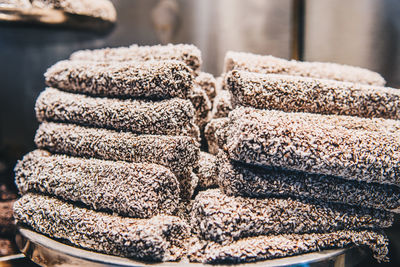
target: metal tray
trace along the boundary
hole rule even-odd
[[[99,267],[112,266],[116,267],[151,266],[213,266],[197,263],[189,263],[187,259],[178,262],[156,263],[151,264],[125,258],[107,255],[90,251],[67,245],[27,229],[19,228],[20,233],[17,237],[17,244],[22,253],[28,258],[39,265],[48,267],[75,266],[88,266]],[[336,267],[347,266],[354,266],[366,257],[367,253],[361,248],[352,247],[347,249],[335,249],[289,257],[252,263],[233,265],[242,267],[267,266],[332,266]],[[220,266],[229,266],[227,265],[217,265]]]

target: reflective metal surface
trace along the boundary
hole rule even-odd
[[[203,264],[197,263],[189,263],[187,259],[180,262],[156,263],[150,264],[137,261],[130,259],[102,254],[66,245],[37,233],[23,228],[20,231],[20,235],[17,239],[17,244],[23,253],[34,262],[42,266],[52,267],[59,266],[92,266],[97,267],[114,266],[116,267],[129,266],[203,266]],[[238,264],[233,266],[244,266],[248,267],[259,266],[332,266],[336,267],[347,266],[353,266],[361,261],[366,255],[364,250],[357,248],[352,248],[348,249],[336,249],[306,254],[278,259],[245,264]]]

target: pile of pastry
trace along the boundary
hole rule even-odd
[[[38,97],[35,109],[40,125],[34,138],[38,149],[26,155],[15,168],[17,186],[22,196],[14,206],[14,215],[18,223],[46,235],[66,241],[73,245],[110,254],[155,261],[177,260],[185,254],[189,227],[183,219],[187,202],[191,199],[198,179],[194,171],[198,171],[200,131],[206,124],[211,105],[206,92],[215,92],[215,82],[210,74],[200,73],[201,57],[200,51],[192,45],[169,45],[165,46],[117,48],[75,52],[69,59],[57,63],[48,69],[45,75],[47,87]]]
[[[234,109],[224,118],[213,119],[206,128],[206,136],[212,152],[219,151],[217,157],[219,173],[218,180],[219,188],[198,193],[191,212],[191,224],[197,236],[189,254],[192,260],[215,263],[253,261],[288,256],[335,247],[344,247],[354,245],[367,246],[372,250],[374,257],[380,261],[387,261],[388,240],[381,229],[389,227],[393,224],[394,212],[400,205],[400,148],[398,131],[400,127],[400,90],[384,87],[385,82],[379,74],[364,69],[328,63],[316,63],[289,61],[268,56],[229,52],[226,56],[223,87],[230,92]]]
[[[364,69],[327,63],[313,63],[289,61],[272,57],[230,52],[226,56],[225,72],[222,79],[215,80],[212,75],[200,72],[201,62],[200,50],[191,45],[137,46],[79,51],[48,69],[45,76],[48,87],[37,97],[36,116],[41,123],[34,139],[38,149],[26,155],[15,168],[17,186],[22,196],[14,206],[14,214],[18,224],[71,245],[108,254],[150,261],[175,261],[187,256],[190,261],[207,263],[246,262],[289,256],[326,249],[356,245],[369,247],[378,261],[387,261],[388,239],[380,229],[393,225],[393,211],[400,206],[399,144],[400,93],[395,89],[383,87],[385,82],[379,74]]]

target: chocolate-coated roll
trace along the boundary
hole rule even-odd
[[[178,135],[188,135],[199,139],[199,132],[198,128],[194,123],[195,111],[192,104],[187,100],[176,98],[159,101],[134,100],[126,99],[127,100],[93,97],[65,92],[52,88],[48,88],[40,94],[36,102],[36,116],[39,122],[48,121],[74,123],[82,125],[106,128],[117,130],[128,131],[139,134]]]
[[[307,113],[288,113],[277,111],[256,110],[251,108],[240,108],[230,112],[230,125],[226,127],[226,143],[224,147],[230,159],[254,165],[271,166],[292,170],[320,174],[337,176],[345,179],[386,184],[400,185],[400,147],[399,143],[400,135],[384,127],[379,131],[371,131],[363,129],[354,129],[354,125],[350,123],[348,126],[334,125],[335,117],[323,115],[311,115]],[[384,121],[383,125],[396,123]],[[357,122],[360,118],[354,118]]]
[[[35,137],[35,142],[38,147],[56,153],[64,153],[73,156],[92,158],[90,157],[108,160],[135,162],[155,163],[170,168],[174,174],[187,174],[191,172],[193,168],[197,166],[199,157],[199,150],[197,142],[192,137],[182,136],[144,135],[137,135],[126,132],[119,132],[111,130],[92,128],[69,124],[53,123],[45,122],[40,125]]]
[[[346,82],[281,75],[271,74],[268,75],[234,70],[226,75],[225,80],[225,88],[231,92],[233,106],[249,106],[261,109],[270,109],[281,110],[287,112],[302,112],[324,114],[347,115],[372,118],[400,119],[400,92],[398,89],[376,86],[371,86]]]
[[[289,234],[261,236],[245,238],[228,244],[221,244],[211,241],[192,239],[188,256],[191,262],[214,263],[214,264],[223,263],[241,263],[258,261],[297,255],[299,254],[320,251],[325,249],[342,248],[353,246],[366,246],[372,251],[373,255],[378,262],[389,262],[388,251],[389,241],[384,233],[364,230],[362,231],[345,230],[328,233],[296,234]]]
[[[77,158],[64,155],[52,154],[44,150],[36,150],[29,153],[17,164],[15,169],[16,183],[21,193],[35,192],[54,196],[67,201],[81,202],[91,209],[107,211],[130,217],[141,218],[148,218],[160,214],[175,215],[178,208],[180,191],[177,179],[169,169],[159,165],[148,163],[131,163],[120,161],[110,161],[95,159]]]
[[[106,62],[102,63],[90,61],[71,61],[65,60],[57,63],[48,69],[45,74],[46,85],[74,93],[81,93],[95,96],[129,98],[138,98],[163,99],[177,97],[186,98],[190,89],[193,87],[194,79],[189,68],[183,62],[175,61],[156,61],[136,62],[132,61],[124,62]]]
[[[394,217],[392,213],[381,210],[344,205],[286,198],[267,198],[263,199],[242,197],[227,196],[218,189],[209,189],[198,194],[194,201],[191,213],[191,223],[193,230],[201,239],[224,243],[228,243],[245,237],[274,234],[295,233],[299,234],[308,233],[323,233],[341,230],[376,229],[390,227],[393,223]]]
[[[357,67],[332,63],[316,62],[303,62],[283,59],[271,56],[265,56],[248,53],[228,51],[225,57],[225,63],[224,67],[226,72],[233,70],[241,70],[266,74],[280,74],[315,78],[326,79],[381,86],[385,85],[385,80],[380,74],[369,70]]]
[[[133,45],[129,47],[109,48],[90,50],[81,50],[73,53],[70,57],[71,60],[83,60],[87,61],[110,62],[114,61],[117,62],[136,61],[163,60],[174,60],[181,61],[188,65],[192,70],[197,71],[199,70],[202,62],[201,57],[201,53],[199,49],[193,45],[183,44],[169,44],[167,45],[143,46]]]
[[[27,194],[14,203],[14,215],[18,223],[53,238],[59,239],[79,247],[108,254],[145,260],[156,261],[171,261],[179,259],[185,254],[186,246],[185,241],[188,237],[188,226],[182,220],[177,217],[164,215],[152,217],[151,219],[137,219],[108,214],[76,206],[58,199],[46,196],[33,194]]]
[[[390,211],[399,212],[400,202],[400,187],[395,186],[346,180],[339,177],[314,174],[310,174],[304,172],[290,171],[277,168],[259,168],[254,166],[241,164],[227,159],[225,153],[219,153],[218,158],[219,173],[218,180],[219,188],[226,194],[233,196],[253,197],[257,198],[276,197],[288,197],[312,199],[318,201],[340,203],[388,210]]]

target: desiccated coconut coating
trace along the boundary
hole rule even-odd
[[[103,210],[134,218],[148,218],[160,214],[175,215],[178,208],[180,191],[177,179],[170,170],[160,165],[143,163],[129,163],[121,161],[109,161],[94,159],[75,158],[64,155],[55,155],[43,150],[36,150],[25,155],[23,159],[16,164],[15,171],[16,183],[19,190],[22,194],[32,192],[55,196],[67,201],[81,202],[90,208],[96,210]]]
[[[213,155],[209,153],[201,151],[200,153],[200,157],[198,167],[196,171],[196,173],[199,179],[198,186],[198,188],[203,189],[217,186],[218,171],[217,164],[216,165],[217,158]]]
[[[200,129],[200,131],[203,131],[205,126],[209,120],[209,117],[212,106],[210,101],[205,91],[199,86],[194,86],[190,91],[187,98],[188,98],[193,105],[195,110],[195,121],[196,125],[198,125]]]
[[[14,215],[18,223],[50,237],[62,240],[83,248],[109,254],[120,256],[153,261],[172,261],[181,258],[186,251],[186,240],[188,236],[188,229],[187,224],[177,217],[164,215],[156,216],[149,219],[137,219],[118,216],[79,207],[52,197],[28,193],[14,203]]]
[[[72,0],[31,0],[32,7],[38,8],[42,8],[59,9],[70,13],[89,16],[93,17],[97,17],[108,21],[115,22],[117,16],[116,11],[111,1],[107,0],[95,0],[97,1],[89,0],[82,0],[78,1]]]
[[[349,247],[353,245],[368,247],[379,262],[389,262],[388,253],[389,240],[384,233],[369,231],[357,231],[349,230],[347,231],[340,231],[329,233],[295,234],[289,234],[262,236],[246,238],[227,244],[220,244],[215,242],[200,240],[193,238],[190,243],[188,255],[191,262],[215,263],[234,263],[251,262],[270,259],[279,258],[328,249]]]
[[[225,90],[219,90],[215,99],[212,111],[212,113],[211,117],[214,119],[218,118],[227,117],[229,113],[233,108],[232,107],[231,95],[230,95],[229,91]]]
[[[112,130],[92,128],[69,124],[53,123],[44,122],[40,126],[36,133],[35,142],[38,148],[43,148],[55,153],[64,153],[73,156],[111,160],[121,160],[130,162],[147,163],[155,163],[170,168],[174,174],[186,174],[191,172],[193,168],[197,166],[199,157],[199,150],[197,142],[192,137],[182,136],[148,135],[137,135],[126,132],[117,132]]]
[[[226,75],[225,86],[231,92],[233,106],[249,106],[261,109],[274,109],[289,112],[304,112],[324,114],[349,115],[371,118],[376,117],[390,119],[400,119],[400,90],[386,87],[373,86],[319,79],[270,74],[268,75],[234,70]]]
[[[400,153],[399,134],[386,131],[378,131],[356,130],[334,125],[324,122],[325,116],[321,115],[319,120],[311,120],[308,113],[288,113],[277,111],[255,110],[251,108],[239,108],[230,113],[230,124],[228,128],[225,149],[230,159],[254,165],[273,166],[290,170],[337,176],[345,179],[396,185],[400,185]]]
[[[212,104],[216,95],[216,80],[212,74],[204,72],[200,72],[198,76],[195,79],[195,83],[203,89],[206,93],[211,103]]]
[[[0,235],[3,236],[14,236],[15,232],[15,228],[12,210],[13,204],[15,200],[9,200],[7,201],[1,201],[0,204]]]
[[[342,127],[348,130],[360,130],[377,132],[386,133],[399,133],[400,129],[400,120],[385,119],[379,118],[366,118],[350,116],[340,115],[325,115],[309,113],[299,113],[296,115],[296,113],[286,113],[294,116],[300,116],[306,123],[313,124],[318,123],[322,125],[329,125],[334,128],[338,128]],[[237,118],[243,118],[251,120],[255,119],[256,121],[260,116],[264,116],[266,114],[264,110],[255,109],[250,107],[246,108],[240,107],[235,110],[232,114],[232,117]],[[222,127],[220,128],[224,130],[226,128]]]
[[[190,89],[192,88],[194,79],[189,69],[184,63],[177,61],[115,62],[102,63],[87,61],[71,61],[65,60],[57,63],[48,69],[45,74],[45,79],[48,86],[75,93],[82,93],[90,95],[111,97],[134,98],[142,98],[161,99],[177,97],[186,98]]]
[[[135,61],[164,60],[175,60],[182,61],[194,71],[198,71],[201,66],[201,53],[197,46],[185,44],[169,44],[167,45],[141,46],[133,45],[129,47],[109,48],[90,50],[81,50],[73,53],[70,57],[71,60],[82,60],[104,62],[110,62],[114,61],[118,62]]]
[[[392,226],[394,218],[392,214],[382,210],[319,202],[314,202],[303,200],[272,198],[260,199],[254,198],[227,196],[218,189],[210,189],[206,191],[199,192],[194,201],[191,213],[191,223],[192,229],[201,239],[224,243],[228,243],[246,237],[273,234],[296,233],[320,233],[340,230],[373,229],[386,228]]]
[[[218,182],[219,188],[226,194],[232,196],[238,196],[262,198],[271,197],[288,197],[312,199],[321,201],[347,204],[388,210],[392,210],[400,208],[400,188],[395,186],[346,180],[338,177],[313,174],[302,172],[290,171],[273,168],[259,168],[227,160],[224,152],[218,155],[218,167],[219,171]]]
[[[204,133],[205,137],[206,141],[207,139],[208,149],[209,153],[216,155],[218,152],[219,148],[223,146],[223,141],[224,143],[225,138],[218,135],[224,135],[225,131],[217,131],[220,129],[225,129],[225,128],[229,123],[229,119],[227,118],[216,118],[218,119],[213,119],[206,125]]]
[[[94,97],[78,94],[67,93],[53,88],[48,88],[38,96],[35,107],[36,115],[39,122],[47,121],[64,122],[127,131],[140,134],[181,135],[188,135],[199,139],[199,129],[194,123],[194,109],[190,101],[177,98],[159,101],[132,100],[128,99],[126,100]]]
[[[289,61],[284,59],[278,58],[271,56],[265,56],[248,53],[228,51],[225,57],[224,72],[228,72],[232,70],[241,70],[266,74],[281,74],[306,77],[326,79],[349,82],[382,86],[386,83],[383,77],[378,73],[362,68],[351,66],[332,63],[314,62],[301,62],[293,60]]]

